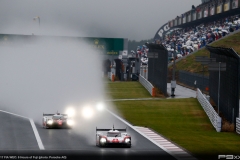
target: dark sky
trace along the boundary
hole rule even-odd
[[[15,34],[30,34],[53,35],[84,37],[96,37],[127,38],[130,40],[140,40],[153,38],[158,29],[167,22],[173,19],[191,9],[192,4],[196,6],[200,4],[201,0],[0,0],[0,33]],[[33,17],[40,16],[40,28],[38,20],[34,21]]]

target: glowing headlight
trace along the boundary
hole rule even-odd
[[[74,125],[74,121],[72,120],[67,120],[67,125],[71,126]]]
[[[105,138],[101,138],[100,141],[102,143],[106,143],[106,139]]]
[[[100,111],[104,109],[104,107],[103,103],[99,103],[95,106],[98,108],[96,109]]]
[[[53,124],[53,120],[49,120],[48,119],[47,124],[52,125]]]
[[[69,117],[74,117],[75,115],[75,109],[72,107],[68,107],[70,108],[67,108],[66,112]]]
[[[125,143],[129,143],[130,141],[129,137],[128,139],[127,137],[125,140]]]
[[[83,107],[82,113],[83,117],[88,119],[92,117],[94,112],[93,113],[93,109],[90,107],[85,107],[84,109]]]

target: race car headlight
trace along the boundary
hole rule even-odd
[[[104,108],[104,104],[103,103],[100,103],[96,104],[96,106],[97,110],[102,111]]]
[[[69,106],[66,111],[66,112],[69,118],[70,117],[74,117],[76,112],[74,108],[74,107]]]
[[[49,120],[48,119],[47,124],[52,125],[53,124],[53,120]]]
[[[128,138],[126,138],[125,141],[125,143],[129,143],[131,140]]]
[[[67,120],[67,125],[71,126],[74,125],[74,121],[72,120]]]
[[[106,143],[106,139],[105,138],[101,138],[100,141],[102,143]]]
[[[94,113],[94,111],[91,107],[87,106],[83,108],[82,113],[83,117],[87,119],[89,119],[93,117]]]

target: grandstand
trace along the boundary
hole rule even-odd
[[[156,43],[160,43],[164,44],[166,48],[170,51],[174,48],[176,51],[179,58],[193,52],[227,35],[232,32],[238,30],[240,26],[240,19],[239,15],[240,11],[240,0],[202,0],[202,3],[196,7],[192,5],[192,9],[184,13],[160,27],[160,28],[155,35],[154,40],[155,38]]]
[[[176,60],[180,56],[184,56],[205,47],[210,51],[210,57],[215,58],[217,63],[219,66],[218,72],[210,70],[209,77],[204,78],[204,74],[201,75],[201,81],[199,78],[197,87],[202,86],[201,90],[204,91],[206,86],[204,83],[207,82],[207,86],[209,93],[210,102],[215,106],[215,110],[218,106],[219,110],[218,113],[224,121],[222,125],[226,123],[231,123],[236,127],[236,131],[239,133],[240,124],[239,123],[239,95],[240,91],[239,70],[239,53],[230,48],[222,48],[218,46],[215,48],[210,46],[209,44],[226,36],[231,33],[238,31],[239,33],[240,21],[240,0],[202,0],[201,4],[197,6],[192,5],[192,9],[184,13],[171,20],[159,28],[154,38],[155,43],[164,45],[167,50],[172,53],[172,58],[170,61],[174,59],[174,50],[177,54]],[[194,80],[200,75],[185,72],[181,72],[183,78],[179,78],[179,82],[187,86],[194,85]],[[220,63],[226,63],[226,72],[221,73],[221,79],[220,76]],[[184,78],[190,81],[188,84],[182,81]],[[202,74],[205,71],[202,68]],[[175,69],[173,72],[175,77]]]

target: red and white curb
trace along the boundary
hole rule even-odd
[[[155,142],[167,151],[172,155],[179,160],[197,160],[197,159],[188,153],[171,142],[170,142],[163,137],[158,134],[147,128],[138,126],[134,126],[134,128],[149,138]]]

